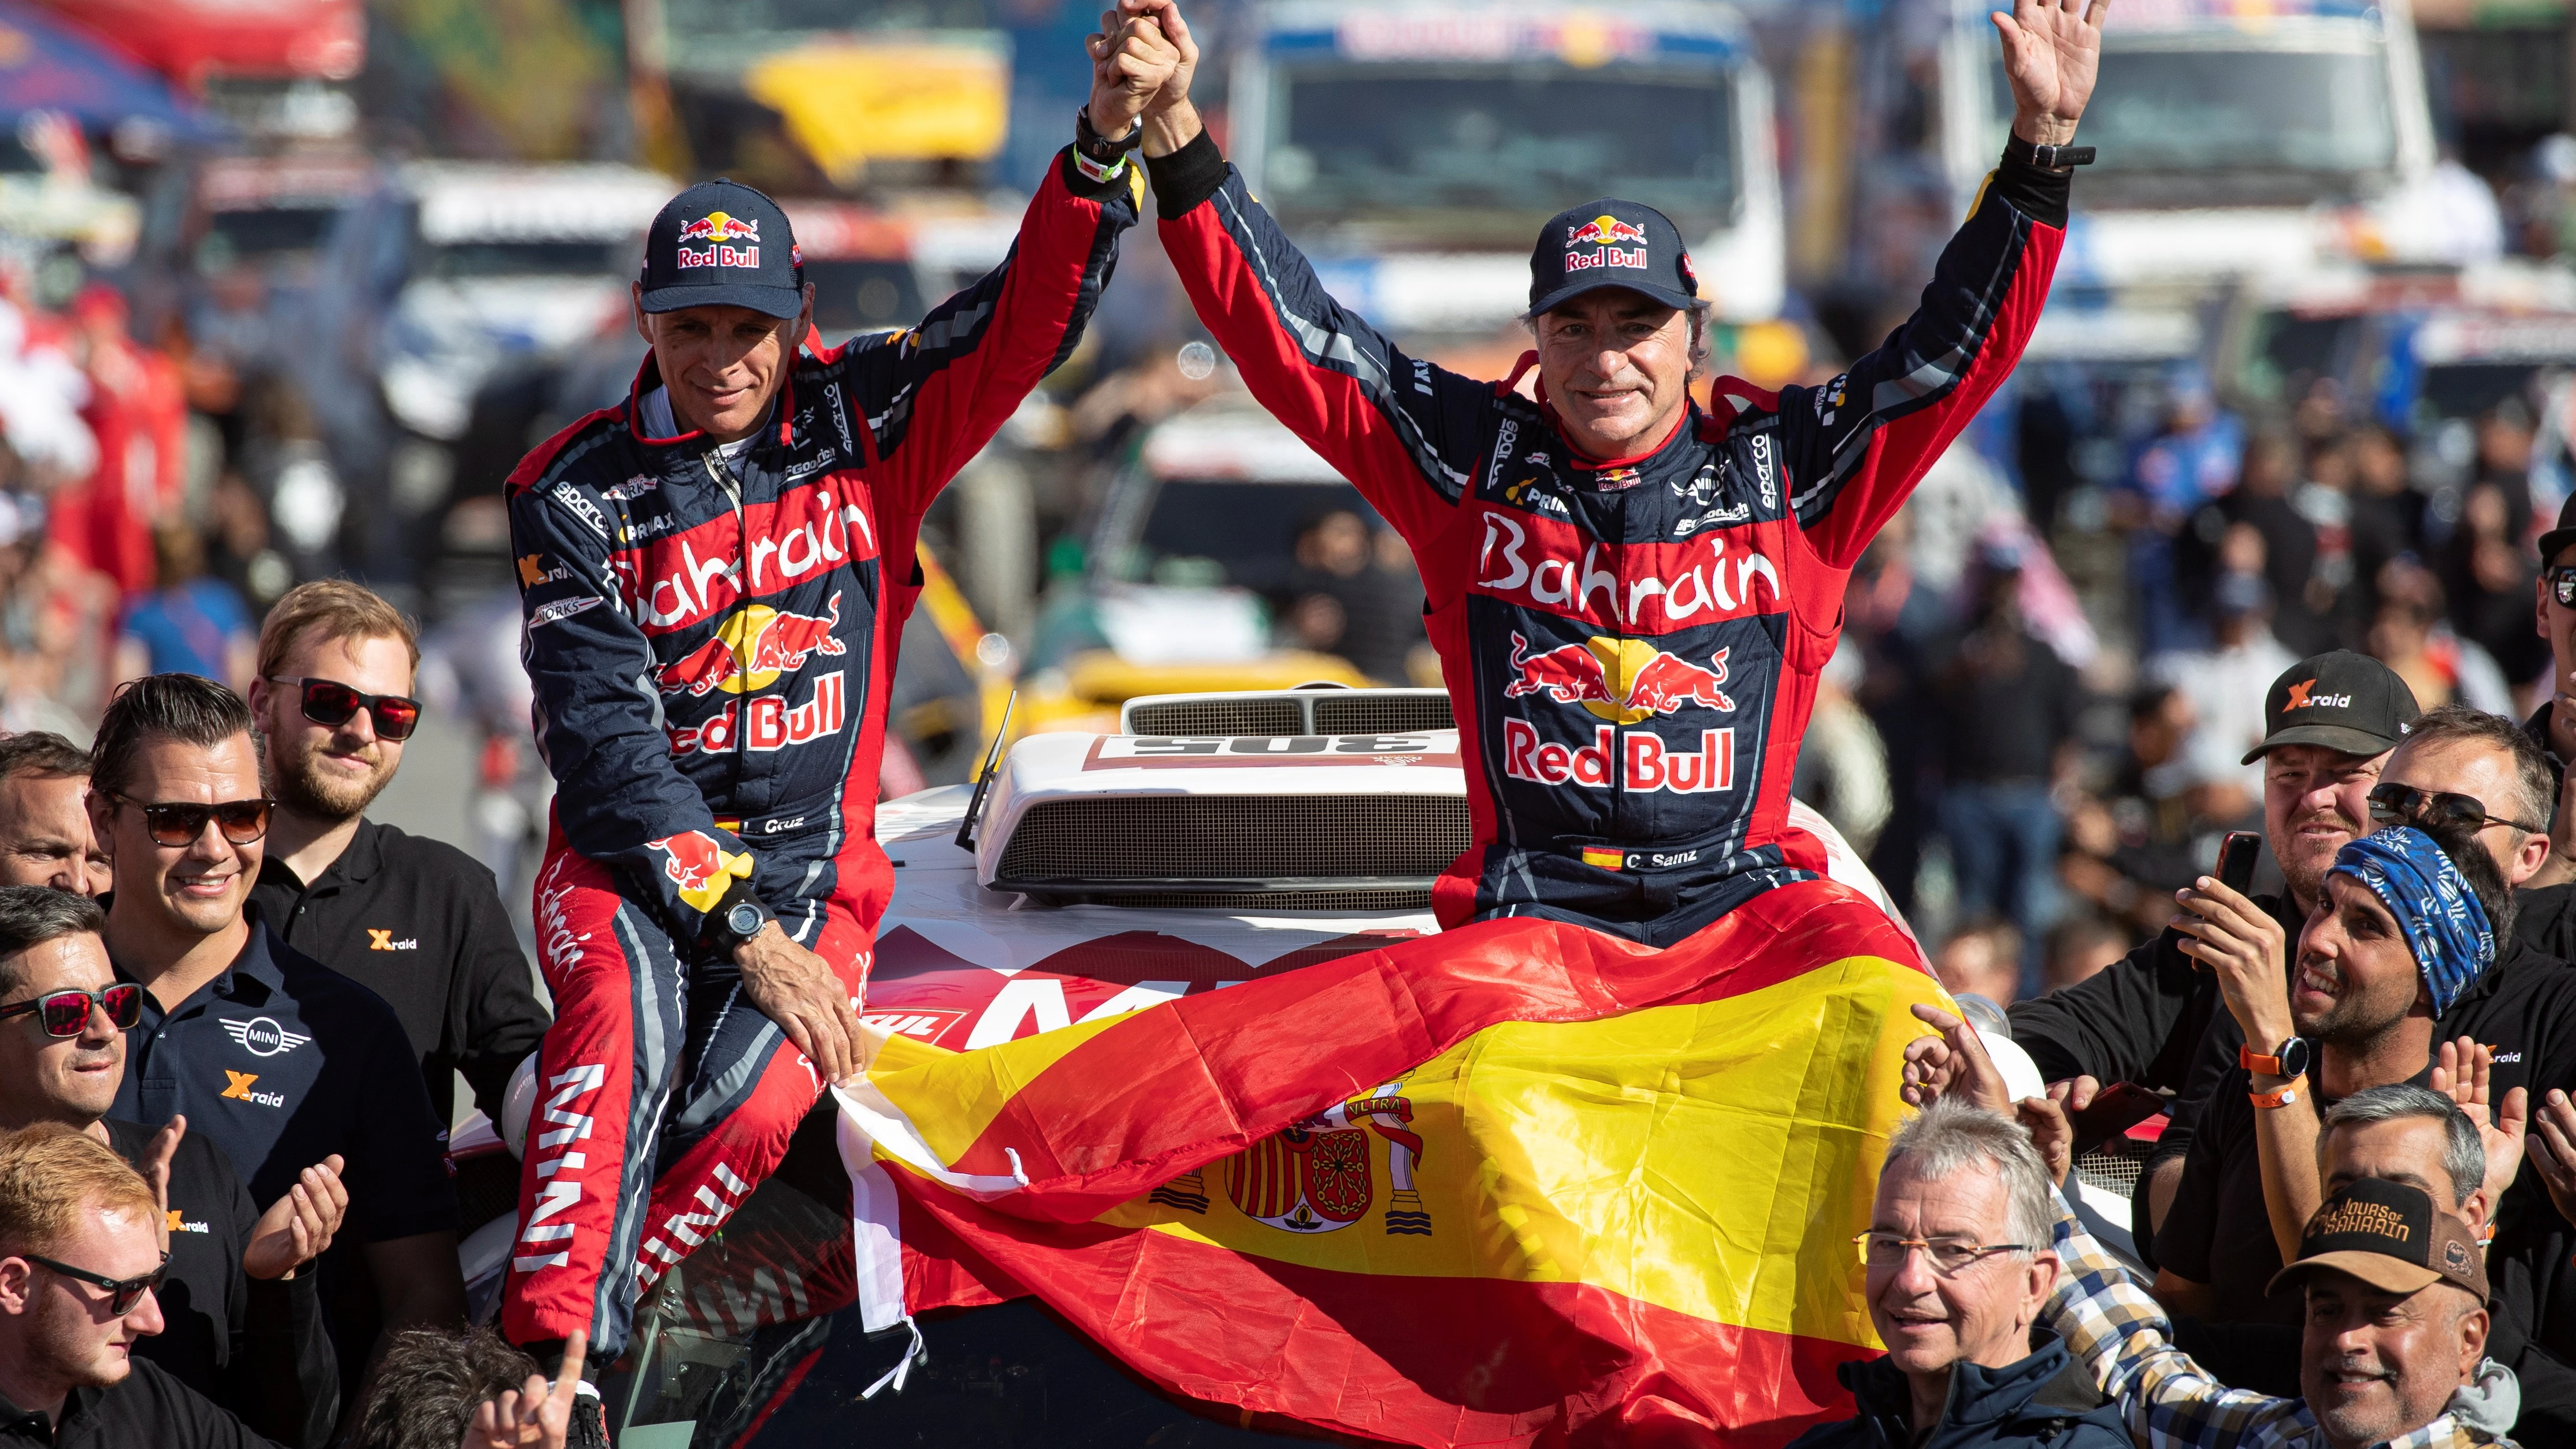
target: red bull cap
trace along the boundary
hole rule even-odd
[[[690,187],[662,208],[648,233],[642,276],[642,306],[647,312],[667,312],[695,306],[735,305],[780,318],[794,318],[802,311],[802,269],[790,225],[781,208],[756,188],[722,179]]]
[[[1604,287],[1624,287],[1671,306],[1688,307],[1698,299],[1698,285],[1678,229],[1661,212],[1638,203],[1602,198],[1562,212],[1543,227],[1532,255],[1531,315],[1542,314],[1581,294]]]

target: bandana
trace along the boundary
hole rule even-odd
[[[2374,893],[2401,926],[2439,1015],[2494,961],[2496,945],[2488,915],[2458,868],[2428,834],[2411,827],[2393,827],[2358,837],[2342,848],[2330,873],[2352,876]]]

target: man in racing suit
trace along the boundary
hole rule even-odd
[[[773,1167],[824,1085],[858,1069],[855,1011],[893,875],[871,827],[896,644],[923,582],[915,539],[931,499],[1075,345],[1140,205],[1142,179],[1118,143],[1165,74],[1113,47],[1094,47],[1096,85],[1077,134],[1031,202],[1011,257],[910,330],[801,354],[814,303],[784,214],[760,192],[721,180],[684,191],[654,222],[635,299],[637,327],[652,346],[626,405],[588,416],[533,450],[508,481],[537,739],[560,789],[534,904],[541,963],[557,1017],[542,1043],[502,1328],[545,1358],[578,1329],[602,1363],[624,1346],[637,1295],[718,1226]]]
[[[1197,54],[1171,0],[1121,0],[1120,34],[1148,32],[1179,55],[1173,80],[1147,110],[1144,145],[1165,247],[1202,319],[1259,400],[1358,488],[1413,548],[1466,755],[1474,842],[1434,886],[1442,926],[1507,916],[1553,918],[1668,947],[1767,888],[1824,873],[1822,846],[1786,824],[1793,766],[1821,670],[1836,648],[1847,572],[1924,472],[2011,369],[2038,318],[2065,230],[2074,124],[2092,90],[2104,0],[2020,0],[2016,15],[1995,17],[2017,106],[2011,142],[1909,321],[1839,378],[1774,394],[1721,378],[1709,413],[1688,396],[1707,309],[1673,223],[1649,207],[1606,199],[1560,214],[1538,239],[1529,317],[1540,345],[1508,383],[1474,381],[1410,356],[1334,300],[1201,128],[1185,94]],[[1513,389],[1532,364],[1541,371],[1534,402]]]

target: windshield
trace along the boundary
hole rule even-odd
[[[2236,171],[2358,174],[2387,171],[2394,163],[2396,144],[2385,56],[2374,46],[2336,51],[2110,47],[2103,52],[2095,98],[2085,114],[2080,142],[2099,148],[2095,173],[2218,173]],[[1997,138],[2012,113],[2009,92],[1999,61],[1990,70]]]
[[[1340,482],[1232,482],[1175,480],[1156,486],[1150,510],[1134,543],[1111,561],[1116,578],[1181,587],[1239,587],[1274,596],[1288,593],[1297,564],[1286,543],[1300,537],[1314,522],[1335,511],[1351,511],[1374,531],[1384,525],[1351,485]]]
[[[606,242],[549,240],[474,242],[431,247],[422,274],[441,280],[466,280],[508,276],[559,275],[590,277],[621,273],[627,269],[619,263],[625,248]]]
[[[672,37],[710,36],[721,37],[768,32],[819,30],[902,30],[981,29],[998,22],[985,0],[662,0],[667,29]]]
[[[196,256],[200,270],[213,273],[239,262],[270,260],[286,254],[310,252],[320,249],[331,227],[344,208],[337,204],[323,206],[266,208],[215,212],[208,217],[207,232],[198,244]]]
[[[1737,192],[1729,77],[1711,71],[1578,71],[1553,63],[1489,67],[1427,63],[1285,66],[1278,71],[1263,185],[1282,208],[1389,214],[1448,208],[1548,213],[1587,197],[1612,194],[1658,207],[1690,229],[1731,217]]]

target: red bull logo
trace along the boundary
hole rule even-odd
[[[1543,693],[1558,704],[1578,704],[1597,717],[1624,726],[1689,706],[1732,712],[1736,705],[1723,690],[1731,648],[1721,648],[1705,668],[1658,649],[1646,640],[1596,637],[1530,655],[1526,638],[1515,632],[1511,660],[1514,677],[1504,690],[1506,699]]]
[[[838,669],[819,675],[809,701],[790,707],[781,695],[761,695],[750,700],[746,706],[729,700],[718,715],[697,725],[669,728],[672,754],[749,752],[765,753],[838,736],[847,721],[845,675]]]
[[[1516,718],[1504,721],[1504,772],[1508,778],[1546,785],[1568,784],[1633,793],[1669,792],[1687,794],[1724,791],[1732,789],[1733,729],[1701,730],[1699,750],[1685,754],[1654,734],[1640,731],[1622,738],[1610,725],[1598,726],[1592,744],[1577,746],[1542,741],[1532,725]]]
[[[756,604],[747,605],[720,624],[715,635],[684,657],[661,667],[657,677],[662,693],[700,697],[719,689],[731,694],[751,693],[767,687],[785,673],[796,670],[812,655],[842,656],[847,648],[837,637],[840,595],[835,591],[824,616],[807,616]]]
[[[759,266],[758,221],[733,217],[719,210],[702,218],[684,221],[678,231],[677,266],[683,268],[710,266],[735,266],[755,268]],[[702,248],[691,248],[691,242],[709,243]],[[736,246],[732,242],[746,242],[750,245]]]
[[[717,840],[704,832],[692,831],[648,842],[648,847],[667,856],[662,868],[682,900],[700,912],[710,911],[725,894],[733,876],[749,877],[754,865],[749,853],[727,855]]]
[[[1643,229],[1607,214],[1603,214],[1580,226],[1569,227],[1568,245],[1590,245],[1606,247],[1627,243],[1644,246],[1648,239]]]

